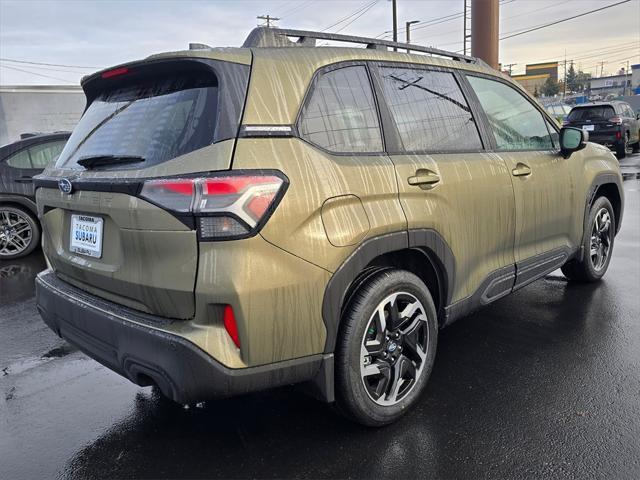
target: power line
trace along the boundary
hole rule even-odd
[[[365,14],[378,3],[379,0],[377,0],[371,4],[357,16],[350,21],[334,32],[332,33],[338,33],[340,32],[353,23]]]
[[[500,40],[504,40],[535,31],[545,28],[590,14],[608,9],[622,4],[628,3],[632,0],[624,0],[613,4],[576,15],[552,22],[534,27],[520,32],[505,36],[500,38]]]
[[[93,69],[99,69],[103,67],[84,66],[72,65],[67,65],[47,63],[27,61],[10,59],[6,58],[0,58],[0,61],[19,63],[23,64],[38,65],[58,67],[74,68]]]
[[[76,82],[65,79],[63,79],[56,77],[29,71],[25,70],[19,68],[6,65],[0,64],[0,68],[5,68],[37,76],[56,80],[61,81],[68,83],[75,84]]]
[[[411,29],[413,31],[429,27],[454,20],[463,17],[464,12],[458,12],[433,19],[419,22]],[[515,2],[517,0],[500,0],[500,5],[504,5]],[[393,31],[385,31],[375,37],[376,38],[387,36]],[[406,28],[399,28],[398,33],[406,30]]]
[[[375,4],[379,0],[375,0],[375,1],[361,5],[360,7],[350,14],[346,16],[341,18],[341,19],[327,27],[326,27],[320,31],[324,32],[336,26],[361,12],[363,9],[367,8],[367,6]]]
[[[299,3],[294,7],[286,11],[280,15],[281,19],[298,11],[307,5],[311,3],[315,0],[309,0],[301,3]]]
[[[86,72],[81,72],[83,71],[65,69],[48,67],[40,66],[25,66],[25,68],[34,68],[39,70],[50,71],[72,74],[86,75],[88,73]],[[0,62],[5,62],[2,60],[0,60]],[[11,66],[13,65],[8,65]]]

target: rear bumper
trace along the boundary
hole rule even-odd
[[[58,335],[107,367],[141,386],[156,384],[164,395],[179,403],[188,404],[213,398],[229,396],[326,377],[326,369],[332,366],[332,355],[316,355],[251,368],[231,369],[221,364],[194,344],[182,337],[162,330],[162,326],[173,321],[138,312],[93,296],[62,281],[50,270],[45,270],[36,277],[36,297],[38,310],[46,324]]]
[[[589,141],[591,142],[600,144],[606,146],[611,149],[615,149],[619,146],[624,145],[624,140],[616,138],[616,133],[600,134],[594,134],[592,135],[589,131]]]

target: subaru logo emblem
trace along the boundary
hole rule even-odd
[[[396,350],[397,346],[398,345],[394,342],[391,342],[388,346],[387,350],[391,353],[392,353]]]
[[[62,193],[69,194],[73,191],[73,186],[70,180],[66,178],[63,178],[59,180],[58,185],[59,189]]]

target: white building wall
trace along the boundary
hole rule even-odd
[[[47,133],[57,131],[70,131],[75,127],[85,107],[85,96],[80,87],[54,86],[0,86],[0,146],[9,143],[19,140],[20,134],[30,132],[40,132]]]

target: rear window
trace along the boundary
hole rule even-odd
[[[129,164],[103,165],[101,169],[115,168],[119,169],[148,167],[188,153],[213,143],[218,109],[218,80],[212,72],[187,75],[146,79],[98,94],[84,114],[69,140],[56,165],[60,167],[82,168],[77,165],[78,160],[92,157],[107,156],[142,157],[143,161]]]
[[[568,121],[578,121],[597,120],[608,119],[615,116],[615,112],[612,106],[597,106],[595,107],[584,107],[574,108],[570,113],[568,117]]]

